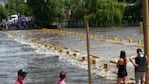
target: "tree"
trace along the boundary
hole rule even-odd
[[[17,14],[16,8],[17,8],[16,4],[14,0],[8,0],[8,4],[6,4],[6,8],[8,11],[9,15],[16,14]]]
[[[19,14],[29,16],[32,14],[31,10],[29,8],[26,3],[20,3],[18,6],[18,10]]]
[[[138,0],[134,3],[132,4],[134,5],[128,4],[124,13],[125,18],[128,22],[130,25],[134,25],[139,24],[140,21],[142,21],[142,0]]]
[[[77,20],[83,20],[84,16],[87,14],[89,14],[90,19],[89,20],[90,26],[105,26],[120,25],[122,23],[123,15],[125,8],[125,4],[123,2],[119,2],[116,0],[65,0],[65,6],[66,8],[71,10],[71,15],[70,19]]]
[[[34,18],[35,16],[36,23],[40,26],[44,27],[48,27],[50,25],[55,21],[56,17],[62,17],[63,13],[62,8],[62,3],[61,5],[62,1],[63,0],[47,0],[46,2],[43,0],[28,0],[27,3],[29,7],[32,11]]]
[[[122,22],[123,16],[123,12],[125,8],[124,4],[119,2],[116,0],[90,0],[86,3],[89,5],[86,5],[90,14],[90,21],[89,19],[90,25],[95,26],[110,26],[118,24],[119,26]]]
[[[0,19],[6,19],[7,17],[7,10],[5,8],[5,6],[4,8],[1,4],[0,7]]]
[[[72,13],[71,14],[71,19],[83,19],[84,17],[85,12],[84,14],[85,10],[84,12],[85,8],[83,0],[72,0],[71,3],[71,7],[70,8]]]
[[[25,15],[29,16],[27,15],[31,15],[31,12],[26,3],[26,2],[23,1],[25,0],[8,0],[8,4],[6,4],[6,8],[8,11],[9,15],[16,14]]]

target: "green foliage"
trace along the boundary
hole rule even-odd
[[[7,17],[7,11],[1,4],[0,6],[0,19],[6,19]]]
[[[17,8],[16,4],[14,0],[8,0],[8,5],[7,3],[6,8],[8,11],[9,15],[14,14],[16,14],[17,13],[16,8]]]
[[[60,0],[47,0],[46,4],[44,1],[45,0],[28,0],[28,2],[27,2],[29,7],[32,11],[34,17],[35,17],[37,24],[39,24],[39,26],[48,26],[54,22],[55,18],[58,17],[62,17],[63,14],[62,9],[62,3],[61,5],[62,1]]]
[[[8,0],[8,4],[6,4],[6,8],[8,11],[9,15],[16,14],[27,15],[27,16],[31,15],[31,12],[27,5],[24,1],[25,0]]]
[[[132,5],[128,4],[124,13],[124,17],[125,16],[127,21],[128,21],[129,24],[138,24],[141,20],[142,22],[142,16],[141,18],[142,14],[142,11],[141,13],[142,9],[142,0],[138,0],[133,4],[135,5]]]
[[[117,25],[115,24],[120,25],[122,23],[123,13],[123,12],[125,8],[124,4],[116,1],[117,0],[91,0],[89,5],[88,6],[89,13],[91,14],[90,21],[90,25],[97,26],[108,26]]]
[[[22,15],[30,16],[31,15],[31,11],[28,7],[27,4],[19,4],[18,8],[18,12]]]
[[[123,22],[125,18],[125,16],[132,16],[132,18],[129,18],[129,22],[127,23],[131,22],[136,23],[140,21],[141,19],[141,9],[142,5],[141,4],[142,0],[64,0],[66,8],[71,9],[72,12],[70,20],[71,19],[84,19],[82,18],[86,15],[89,15],[90,19],[89,20],[90,25],[93,26],[108,26],[121,25]],[[132,6],[129,6],[130,5]],[[136,10],[137,9],[139,10]]]
[[[27,0],[27,4],[23,2],[25,1],[23,0],[8,0],[9,3],[6,6],[7,9],[9,13],[9,15],[18,13],[26,15],[32,15],[34,16],[37,23],[38,24],[41,26],[47,26],[52,24],[57,18],[64,19],[64,16],[66,16],[64,11],[66,10],[70,10],[71,12],[69,19],[73,19],[77,21],[81,21],[84,20],[84,16],[88,15],[89,17],[89,22],[91,26],[108,26],[121,25],[125,15],[127,17],[132,16],[132,18],[128,18],[129,22],[133,22],[135,23],[139,21],[140,21],[141,12],[141,8],[142,4],[141,5],[142,0],[47,0],[47,2],[43,2],[46,0]],[[130,6],[128,4],[134,4]],[[137,9],[139,10],[136,10]]]
[[[71,15],[72,19],[83,19],[84,18],[85,10],[83,3],[83,1],[82,0],[76,1],[78,0],[75,0],[70,3],[73,3],[72,7],[71,5],[72,14]]]

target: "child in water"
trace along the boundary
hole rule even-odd
[[[65,80],[66,78],[66,72],[63,71],[59,73],[61,74],[59,75],[60,79],[57,84],[66,84]]]
[[[15,83],[16,84],[24,84],[24,78],[26,77],[27,73],[26,71],[25,73],[25,71],[21,69],[22,70],[18,70],[18,78]]]

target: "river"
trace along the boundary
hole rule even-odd
[[[14,31],[0,32],[0,40],[1,46],[0,53],[0,66],[1,70],[0,75],[0,84],[10,84],[14,83],[17,78],[17,70],[22,68],[29,72],[25,80],[25,84],[55,84],[57,83],[55,82],[59,80],[59,72],[63,70],[67,72],[67,78],[66,80],[67,84],[87,84],[88,79],[87,70],[87,62],[80,60],[82,56],[86,56],[86,42],[85,38],[80,37],[73,35],[53,33],[41,30],[16,30]],[[119,58],[119,54],[121,50],[125,50],[128,58],[135,53],[137,48],[139,48],[134,44],[128,44],[128,42],[126,42],[124,46],[114,42],[110,40],[106,41],[94,40],[92,39],[90,40],[91,54],[96,55],[100,57],[101,58],[97,59],[97,64],[92,66],[92,74],[93,84],[111,84],[111,82],[115,82],[116,76],[117,68],[116,70],[115,64],[110,64],[109,62],[109,69],[110,70],[106,71],[103,69],[103,65],[106,61],[108,63],[110,59],[113,59],[114,61]],[[117,38],[123,37],[127,39],[131,37],[133,38],[135,42],[139,39],[143,39],[143,35],[140,31],[139,27],[135,27],[117,28],[114,27],[110,28],[100,28],[90,29],[90,33],[93,34],[100,35],[98,34],[107,35],[111,38],[115,35],[119,37]],[[71,54],[74,50],[78,50],[80,52],[76,52],[78,56],[75,58],[71,55],[73,54],[67,55],[65,52],[61,53],[51,48],[43,46],[44,45],[43,43],[45,43],[49,45],[56,45],[54,46],[63,48],[63,51],[69,50]],[[128,61],[128,79],[133,79],[134,77],[132,64]],[[80,32],[85,33],[85,29],[83,28],[79,28],[75,29],[62,29],[60,30],[75,32]],[[38,44],[34,41],[41,41],[42,43],[42,44]]]

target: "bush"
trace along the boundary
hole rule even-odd
[[[2,19],[6,19],[7,18],[7,14],[8,14],[6,9],[4,9],[6,8],[1,5],[0,6],[0,18]]]

